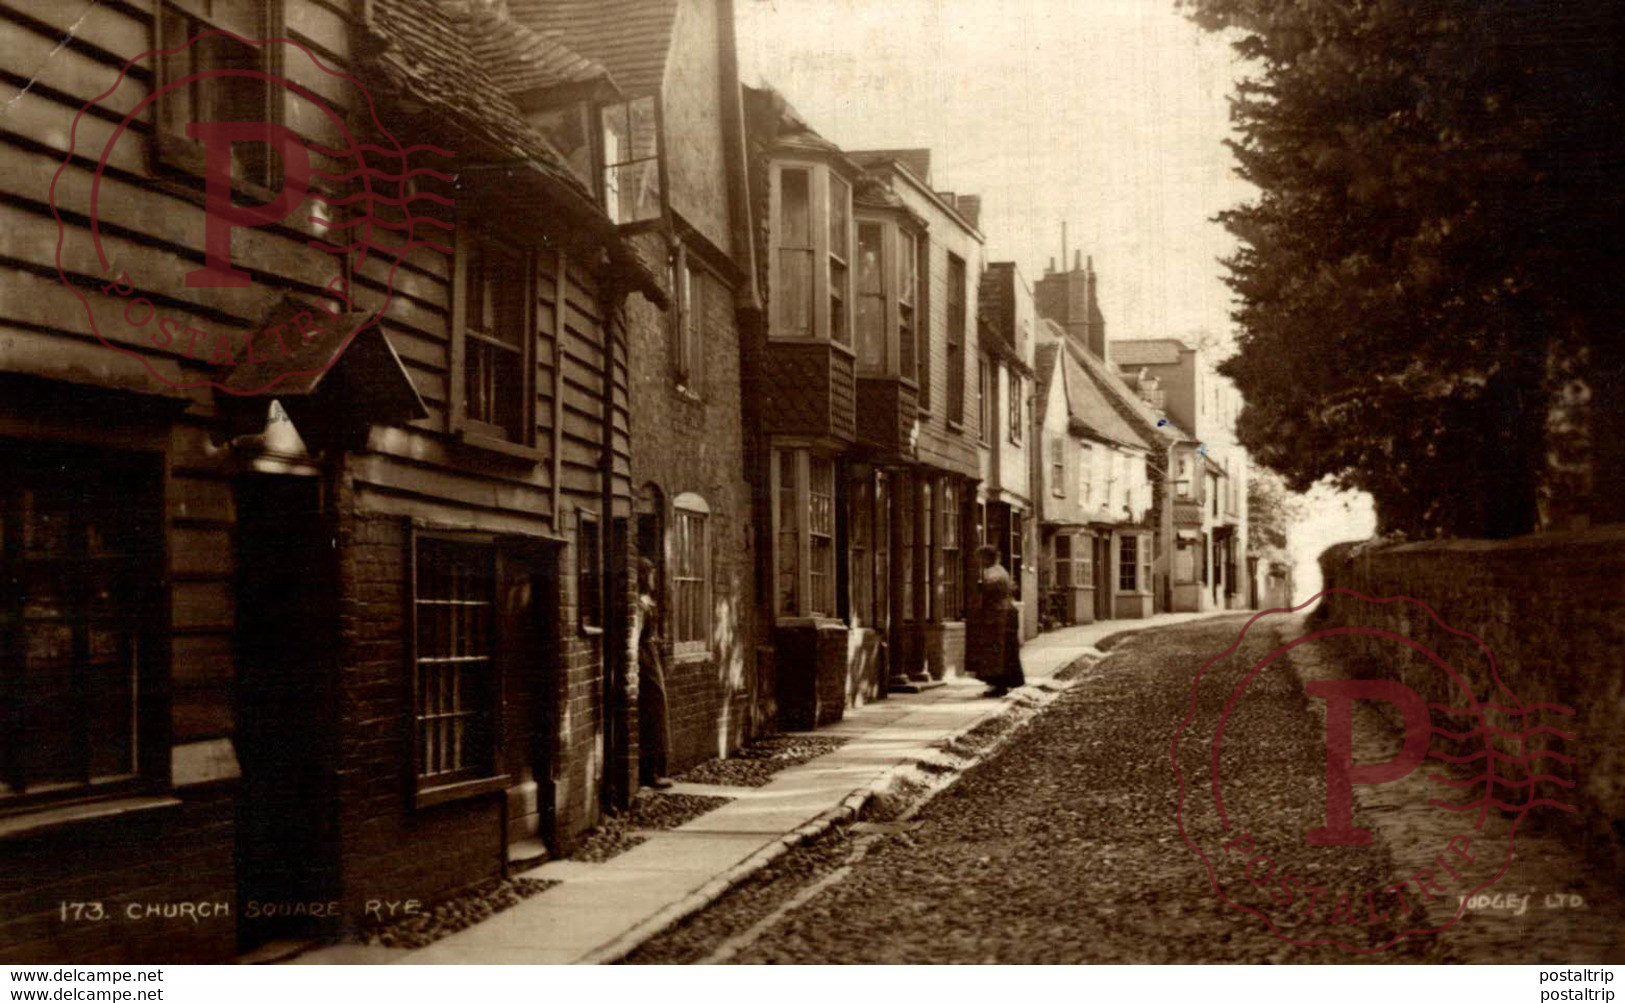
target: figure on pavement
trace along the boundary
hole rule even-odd
[[[1019,614],[1014,597],[1014,584],[1007,570],[1000,562],[998,549],[984,544],[976,551],[982,567],[969,645],[973,673],[990,687],[984,696],[1002,697],[1011,689],[1023,685],[1025,680],[1019,654],[1020,640]]]
[[[667,699],[664,675],[664,661],[659,638],[660,608],[656,595],[658,590],[655,564],[645,558],[640,558],[637,639],[640,758],[639,767],[640,783],[658,789],[669,788],[673,783],[667,776],[669,745],[667,721]]]

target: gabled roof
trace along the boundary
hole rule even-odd
[[[1125,367],[1149,365],[1178,364],[1181,350],[1188,350],[1184,343],[1176,339],[1136,339],[1132,340],[1112,340],[1109,345],[1108,353],[1113,363]]]
[[[1042,322],[1052,337],[1059,338],[1066,346],[1066,355],[1077,362],[1082,370],[1102,390],[1117,413],[1131,424],[1144,441],[1154,443],[1182,442],[1194,444],[1197,440],[1159,409],[1140,398],[1111,367],[1066,337],[1063,329],[1053,321],[1046,319]]]
[[[1146,450],[1152,448],[1152,443],[1135,431],[1109,400],[1103,388],[1085,374],[1079,361],[1069,352],[1062,356],[1062,375],[1065,382],[1069,416],[1069,429],[1077,434],[1106,441],[1130,448]]]
[[[909,149],[883,149],[851,151],[849,155],[860,164],[868,166],[889,162],[899,163],[924,184],[930,185],[930,165],[931,151],[926,148],[911,148]]]
[[[605,66],[625,93],[636,97],[658,91],[663,85],[678,7],[677,0],[505,0],[515,20],[547,36],[556,36],[579,53]]]

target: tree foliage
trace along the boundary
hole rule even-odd
[[[1255,469],[1250,474],[1247,487],[1248,536],[1247,552],[1268,561],[1282,561],[1287,559],[1291,527],[1301,513],[1302,497],[1288,491],[1281,477],[1268,469]]]
[[[1422,535],[1508,536],[1534,529],[1554,444],[1553,403],[1587,378],[1594,394],[1618,372],[1621,134],[1616,63],[1622,0],[1183,0],[1186,11],[1204,28],[1228,33],[1252,70],[1232,100],[1237,168],[1262,194],[1219,217],[1242,247],[1225,265],[1238,302],[1239,352],[1220,367],[1245,395],[1238,435],[1255,457],[1300,491],[1329,474],[1339,486],[1371,491],[1384,529]]]

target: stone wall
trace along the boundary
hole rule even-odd
[[[1542,745],[1577,757],[1573,766],[1549,759],[1538,760],[1541,771],[1576,781],[1574,789],[1546,786],[1559,800],[1577,802],[1589,835],[1611,854],[1625,845],[1625,747],[1618,742],[1625,725],[1625,676],[1618,657],[1625,640],[1625,526],[1497,541],[1464,540],[1421,543],[1363,549],[1347,543],[1327,550],[1320,559],[1326,587],[1346,588],[1373,598],[1409,596],[1431,607],[1444,624],[1482,639],[1494,660],[1494,669],[1473,641],[1442,629],[1415,604],[1395,602],[1378,605],[1347,595],[1329,594],[1316,610],[1314,626],[1364,625],[1387,628],[1428,645],[1464,677],[1480,701],[1493,694],[1505,704],[1508,689],[1524,706],[1549,702],[1574,708],[1573,718],[1547,711],[1530,714],[1531,724],[1543,723],[1578,735],[1570,742],[1543,734],[1530,742],[1531,750]],[[1361,673],[1399,679],[1432,701],[1449,701],[1454,685],[1426,658],[1379,638],[1360,638]],[[1502,800],[1521,800],[1519,790],[1499,793]],[[1496,674],[1506,689],[1494,685]]]

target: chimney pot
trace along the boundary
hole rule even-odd
[[[1074,251],[1074,270],[1082,270],[1082,251]]]

